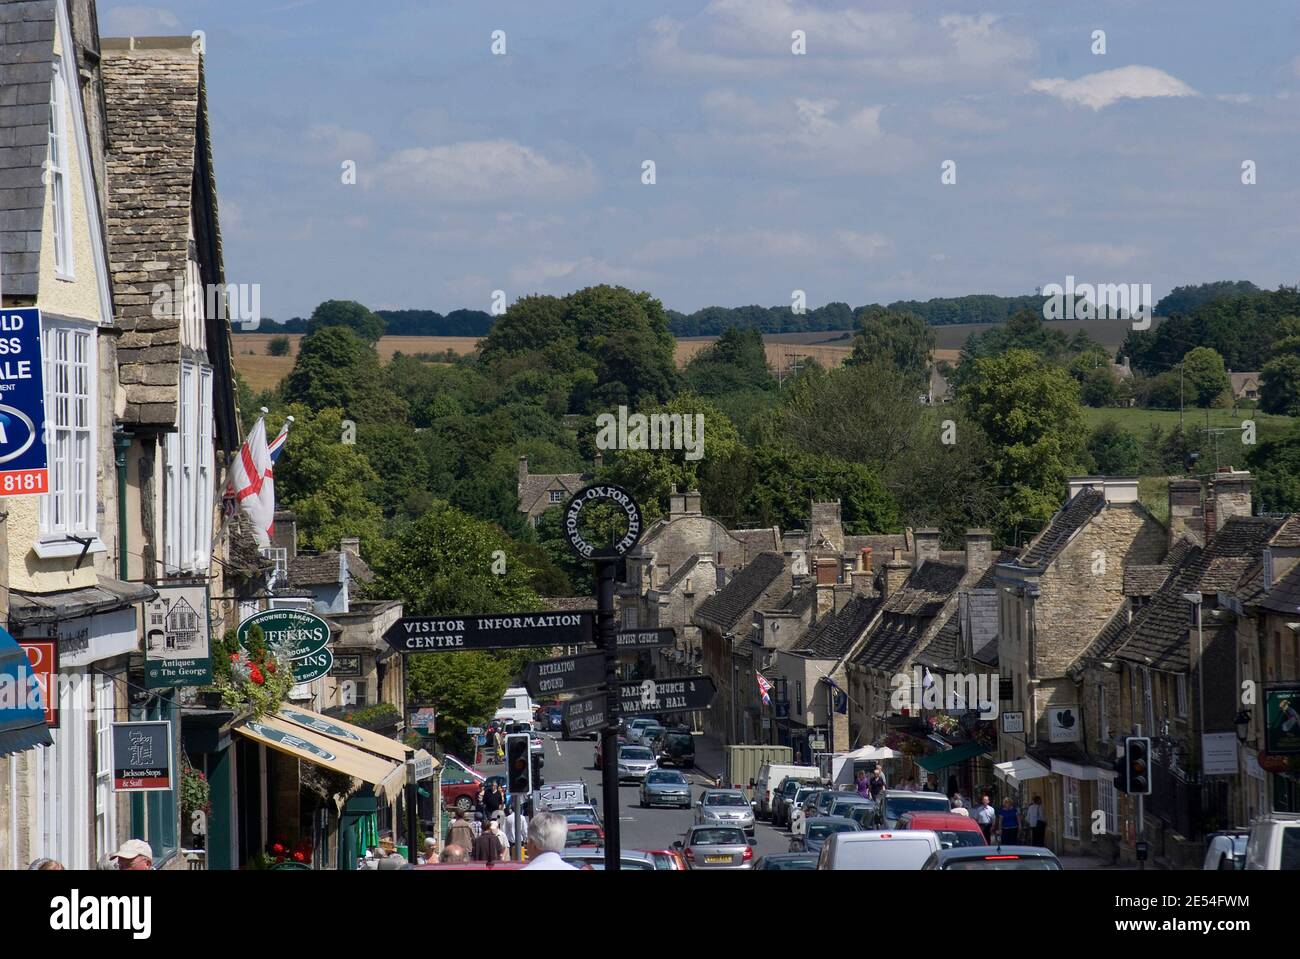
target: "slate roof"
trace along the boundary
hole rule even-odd
[[[1103,493],[1090,488],[1083,488],[1053,516],[1048,525],[1030,544],[1018,561],[1021,566],[1037,568],[1045,567],[1051,563],[1071,539],[1106,504]]]
[[[3,277],[3,293],[13,297],[37,298],[39,290],[39,267],[45,194],[43,167],[48,155],[49,104],[56,14],[54,0],[8,0],[0,4],[0,273]]]
[[[526,513],[531,511],[542,497],[553,489],[563,490],[566,499],[582,488],[587,478],[587,474],[578,473],[568,474],[530,474],[518,486],[518,493],[521,511]]]
[[[1273,611],[1289,614],[1300,613],[1300,563],[1296,563],[1288,573],[1277,581],[1258,602],[1259,607]]]
[[[867,635],[865,643],[854,659],[857,664],[871,668],[892,669],[903,663],[924,638],[932,623],[959,586],[966,573],[965,566],[930,561],[924,563],[909,576],[905,583],[883,602],[880,619]]]
[[[724,631],[729,630],[740,621],[785,569],[783,554],[772,552],[762,552],[750,563],[735,574],[725,586],[698,606],[694,615],[696,619],[703,619]]]
[[[1189,668],[1187,634],[1193,622],[1190,604],[1180,595],[1186,592],[1235,591],[1251,572],[1263,548],[1281,525],[1281,519],[1270,517],[1232,516],[1204,548],[1190,549],[1149,603],[1137,612],[1120,634],[1109,637],[1104,647],[1106,656],[1112,649],[1117,657],[1172,672],[1186,672]]]
[[[931,666],[950,671],[956,670],[959,666],[958,657],[958,648],[960,637],[960,629],[959,612],[955,609],[916,660],[922,665]]]
[[[880,597],[860,595],[852,598],[836,615],[824,617],[816,624],[793,646],[794,650],[819,658],[837,659],[845,654],[871,622],[883,602]]]
[[[288,559],[288,578],[290,587],[305,587],[323,585],[341,585],[340,552],[336,550],[329,550],[314,554],[299,554]],[[364,583],[373,582],[374,574],[370,567],[356,554],[348,553],[347,566],[350,577]]]
[[[655,590],[661,593],[670,593],[687,578],[690,573],[695,569],[699,561],[699,555],[692,555],[679,566],[677,570],[673,572],[665,583]]]
[[[563,612],[573,611],[596,610],[598,604],[593,596],[574,596],[570,597],[544,597],[543,601],[546,605],[548,611]]]
[[[124,331],[118,343],[119,379],[125,393],[124,422],[168,428],[175,426],[181,354],[180,333],[184,302],[173,294],[170,311],[152,293],[158,283],[172,289],[184,279],[190,257],[191,216],[195,218],[195,261],[205,265],[203,284],[224,284],[201,57],[194,51],[191,37],[140,40],[106,39],[101,44],[107,139],[109,264],[118,319]],[[222,376],[229,358],[208,357]],[[229,336],[218,341],[228,353]],[[223,432],[233,432],[233,423],[223,426]]]
[[[1300,515],[1292,515],[1285,520],[1282,526],[1270,541],[1270,545],[1279,548],[1300,548]]]
[[[730,534],[745,544],[747,556],[767,551],[778,552],[782,550],[782,544],[780,535],[776,527],[749,529],[736,529],[730,530]]]
[[[1123,595],[1128,596],[1149,597],[1157,591],[1168,576],[1172,568],[1168,563],[1157,565],[1130,565],[1124,568]]]

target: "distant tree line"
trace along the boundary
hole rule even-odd
[[[483,337],[490,332],[494,319],[489,313],[477,310],[458,309],[444,315],[435,311],[409,309],[405,310],[376,310],[372,313],[383,321],[382,335],[423,336],[462,336]],[[233,325],[233,332],[254,332],[263,334],[308,333],[312,327],[312,318],[294,317],[284,322],[264,318],[255,330],[244,330],[238,325]]]

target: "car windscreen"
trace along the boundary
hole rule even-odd
[[[618,755],[620,759],[645,760],[651,760],[654,758],[652,753],[648,748],[642,747],[621,747]]]
[[[687,785],[687,781],[681,773],[670,771],[653,771],[647,775],[646,782],[651,784],[658,783],[664,783],[678,785]]]
[[[690,835],[690,845],[746,845],[743,831],[738,828],[704,828],[695,830]]]
[[[983,838],[982,833],[972,830],[935,830],[941,842],[945,848],[956,848],[987,845]]]
[[[764,863],[763,869],[794,871],[816,870],[817,860],[814,856],[808,858],[798,859],[772,860]]]
[[[583,810],[574,810],[564,812],[564,816],[567,822],[572,823],[595,823],[596,821],[593,813]]]
[[[1015,859],[982,859],[960,860],[949,863],[945,868],[949,870],[1034,870],[1059,871],[1062,867],[1054,860],[1043,858],[1017,858]]]
[[[516,700],[512,697],[507,697],[502,699],[498,708],[501,710],[510,710],[516,708],[515,704]]]
[[[647,726],[642,731],[642,736],[646,739],[653,739],[658,738],[664,735],[664,729],[660,726]]]
[[[667,733],[664,738],[663,743],[666,750],[672,753],[677,753],[689,751],[693,751],[693,739],[690,734],[678,733]]]
[[[566,845],[572,846],[579,845],[590,845],[599,842],[600,838],[600,833],[598,828],[593,827],[591,828],[570,828],[566,841]]]
[[[944,797],[938,797],[932,798],[895,794],[886,796],[886,815],[892,818],[896,818],[906,811],[950,812],[950,804]]]
[[[911,839],[896,835],[891,839],[844,842],[835,852],[834,865],[836,869],[887,869],[918,870],[932,852],[931,843],[921,839]]]
[[[735,794],[727,794],[711,794],[705,797],[705,806],[734,806],[741,807],[748,806],[749,802],[745,799],[743,795]]]
[[[823,839],[827,836],[835,833],[849,831],[856,831],[857,825],[851,822],[837,823],[823,823],[811,823],[807,828],[807,838],[816,840]]]
[[[832,807],[832,815],[843,816],[850,816],[855,809],[862,807],[866,807],[870,808],[872,804],[862,801],[855,801],[836,800]]]

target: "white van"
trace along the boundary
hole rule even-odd
[[[1300,870],[1300,818],[1288,817],[1270,817],[1257,820],[1252,824],[1245,854],[1245,870]]]
[[[534,720],[534,705],[526,688],[520,687],[513,687],[507,689],[493,718],[510,722],[525,723],[532,724]]]
[[[811,781],[821,778],[819,768],[814,766],[772,763],[763,763],[755,782],[753,800],[756,804],[756,815],[760,818],[771,818],[773,810],[773,792],[783,779],[787,777],[804,781]]]
[[[941,849],[941,842],[936,832],[929,830],[893,830],[889,831],[856,831],[836,833],[828,837],[822,849],[817,866],[817,870],[920,870],[931,855]]]

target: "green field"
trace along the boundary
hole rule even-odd
[[[1234,463],[1231,453],[1241,441],[1242,423],[1252,419],[1256,424],[1256,442],[1262,442],[1284,436],[1297,422],[1296,418],[1283,415],[1267,414],[1248,409],[1215,409],[1209,411],[1209,427],[1214,428],[1229,428],[1239,432],[1217,434],[1222,465]],[[1160,426],[1167,434],[1179,425],[1181,414],[1177,411],[1135,408],[1097,408],[1085,407],[1083,411],[1089,427],[1094,428],[1108,420],[1113,420],[1142,439],[1152,426]],[[1199,432],[1207,427],[1206,411],[1201,409],[1187,409],[1182,415],[1184,430],[1198,438],[1202,436]],[[1206,437],[1205,449],[1212,450],[1214,439],[1213,435]],[[1239,463],[1242,457],[1238,456],[1234,459]]]

